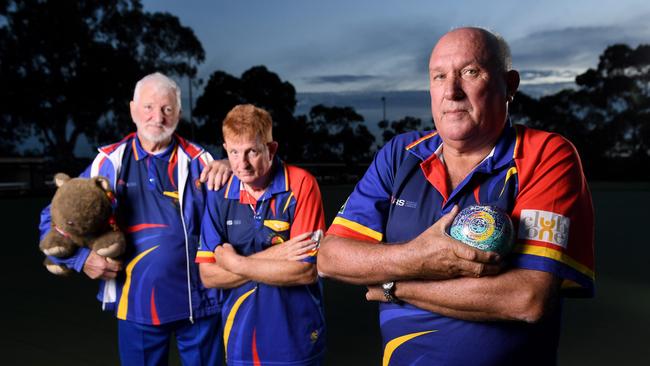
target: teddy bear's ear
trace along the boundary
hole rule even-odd
[[[61,187],[63,184],[71,179],[67,174],[63,173],[57,173],[54,177],[54,183],[55,183],[57,187]]]
[[[102,176],[98,176],[93,178],[94,179],[96,184],[105,191],[109,191],[110,189],[110,183],[108,179]]]

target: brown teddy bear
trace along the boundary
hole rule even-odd
[[[47,256],[64,257],[72,255],[78,247],[88,247],[103,257],[114,258],[123,253],[126,245],[124,235],[117,227],[112,212],[113,193],[110,189],[110,183],[105,177],[81,178],[71,178],[63,173],[57,173],[53,179],[58,188],[52,200],[50,209],[51,217],[51,230],[40,243],[40,248]],[[44,263],[50,273],[61,275],[69,274],[72,270],[64,266],[55,264],[47,258]]]

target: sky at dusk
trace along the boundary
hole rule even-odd
[[[183,24],[192,28],[206,50],[206,61],[199,66],[199,77],[206,80],[214,70],[223,70],[237,77],[251,66],[264,65],[294,85],[299,93],[316,92],[358,92],[427,90],[427,58],[437,39],[450,28],[467,25],[483,26],[500,33],[511,44],[514,67],[522,72],[522,86],[573,81],[575,75],[597,64],[599,55],[609,45],[624,42],[635,48],[639,43],[650,43],[650,2],[631,0],[607,1],[602,0],[554,1],[403,1],[367,0],[347,1],[251,0],[205,1],[147,0],[143,2],[145,11],[164,11],[178,16]]]

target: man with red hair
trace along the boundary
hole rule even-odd
[[[304,170],[284,163],[276,155],[278,144],[272,138],[272,121],[269,113],[252,105],[240,105],[233,108],[223,121],[224,146],[233,171],[232,179],[218,192],[209,192],[202,225],[202,244],[197,257],[203,282],[206,286],[223,289],[224,301],[222,307],[226,356],[228,364],[317,365],[321,363],[325,348],[325,326],[321,290],[316,268],[319,238],[325,226],[320,192],[315,178]]]

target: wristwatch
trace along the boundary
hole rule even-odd
[[[382,284],[384,295],[387,301],[396,304],[400,302],[398,298],[395,295],[395,290],[396,286],[394,281],[390,281]]]

